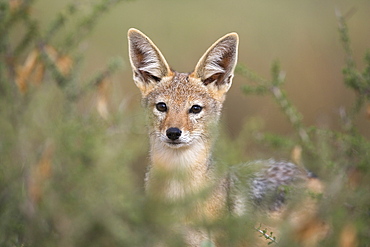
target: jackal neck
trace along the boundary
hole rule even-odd
[[[153,196],[159,196],[171,200],[180,199],[198,192],[208,186],[210,181],[214,175],[211,160],[211,152],[210,144],[200,143],[195,144],[188,147],[177,148],[169,148],[162,143],[153,141],[151,144],[151,154],[150,152],[151,163],[146,178],[146,187],[147,193]]]

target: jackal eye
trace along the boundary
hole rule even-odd
[[[167,111],[167,107],[165,103],[164,102],[160,102],[156,104],[156,109],[161,112],[166,112]]]
[[[201,112],[203,108],[201,106],[197,105],[194,105],[190,108],[189,113],[195,113],[196,114]]]

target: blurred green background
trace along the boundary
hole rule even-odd
[[[127,30],[132,27],[140,29],[154,41],[174,69],[185,72],[193,69],[198,60],[211,44],[226,33],[234,31],[240,35],[239,64],[239,72],[252,70],[267,80],[265,96],[242,92],[242,86],[256,84],[241,73],[236,75],[224,107],[220,139],[216,146],[215,157],[221,170],[225,168],[249,177],[248,171],[242,172],[245,161],[273,157],[302,164],[318,175],[325,186],[323,194],[309,195],[318,202],[316,214],[307,222],[300,222],[297,227],[285,221],[278,236],[281,246],[306,246],[307,232],[321,231],[321,222],[326,222],[331,229],[325,239],[308,246],[368,246],[370,241],[369,219],[370,201],[369,195],[370,167],[370,94],[370,52],[364,62],[365,53],[370,47],[370,1],[270,0],[195,1],[143,0],[132,1],[100,0],[61,1],[53,0],[0,0],[0,246],[24,247],[33,246],[152,246],[163,241],[172,246],[184,246],[180,232],[174,233],[177,218],[167,212],[174,210],[191,213],[194,197],[180,205],[167,205],[161,202],[154,202],[145,197],[143,182],[148,160],[148,142],[144,111],[140,106],[140,94],[133,82],[127,51]],[[206,229],[221,229],[229,243],[254,238],[260,219],[253,207],[250,214],[232,218],[227,216],[216,222],[203,222],[198,224]],[[282,85],[271,75],[271,64],[278,60],[281,68],[286,74],[286,83]],[[348,27],[339,32],[336,11],[341,12]],[[349,40],[353,53],[344,50],[340,37]],[[283,92],[279,100],[270,93],[272,87]],[[358,114],[354,102],[365,103]],[[352,54],[357,67],[347,57]],[[292,116],[299,121],[289,121],[287,117]],[[299,122],[300,112],[303,117],[303,125]],[[346,67],[345,79],[341,70]],[[280,106],[288,101],[288,108]]]
[[[125,97],[130,105],[139,105],[140,95],[131,78],[131,71],[128,59],[126,32],[131,27],[138,28],[150,37],[160,49],[171,66],[176,70],[183,72],[191,71],[200,57],[213,42],[226,33],[234,31],[240,35],[239,61],[268,79],[271,61],[279,60],[287,78],[286,89],[292,101],[304,116],[304,123],[326,128],[338,128],[339,111],[340,107],[347,107],[353,102],[354,96],[344,85],[341,71],[344,65],[344,53],[340,43],[338,31],[338,23],[335,13],[336,8],[344,15],[348,14],[348,23],[355,59],[361,69],[363,62],[363,55],[370,45],[370,2],[366,0],[309,0],[305,1],[283,0],[276,1],[244,0],[190,0],[184,1],[162,0],[139,1],[125,2],[114,7],[108,15],[104,16],[85,45],[86,65],[86,73],[90,73],[100,68],[110,57],[118,55],[124,58],[125,66],[115,76],[112,94],[116,105]],[[249,82],[237,76],[226,101],[223,114],[228,130],[232,135],[236,135],[246,118],[255,117],[263,119],[266,130],[281,134],[290,134],[292,130],[286,118],[269,97],[245,97],[240,90],[241,85]],[[56,13],[70,1],[39,0],[32,11],[46,23],[52,20]],[[370,138],[369,116],[364,112],[357,118],[360,131]]]

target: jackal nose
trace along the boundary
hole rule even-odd
[[[169,139],[173,140],[173,141],[178,139],[181,136],[182,132],[181,130],[177,128],[172,127],[168,129],[167,128],[166,134]]]

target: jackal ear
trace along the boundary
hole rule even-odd
[[[238,48],[238,43],[239,39],[237,33],[229,33],[218,40],[208,49],[198,62],[194,71],[193,76],[200,78],[204,85],[208,86],[217,92],[221,96],[228,91],[232,83],[232,79],[234,75],[234,71],[236,64],[237,60]]]
[[[160,82],[163,77],[167,76],[172,72],[166,61],[164,57],[154,43],[145,35],[137,29],[132,28],[128,30],[128,35],[129,53],[130,61],[133,72],[133,76],[135,83],[139,88],[143,94],[147,94],[156,84]]]

